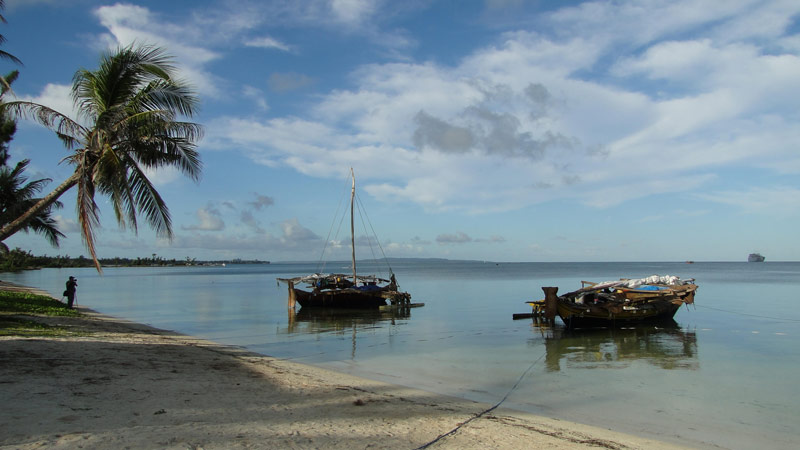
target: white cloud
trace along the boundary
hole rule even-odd
[[[335,20],[351,26],[359,26],[368,19],[375,13],[377,4],[372,0],[330,0],[330,7]]]
[[[151,182],[151,183],[157,187],[162,186],[183,178],[185,177],[176,167],[169,166],[158,168],[144,168],[143,171],[145,175]]]
[[[284,51],[290,51],[290,47],[287,45],[271,37],[267,36],[261,37],[248,39],[244,42],[245,46],[252,47],[264,48],[268,49],[272,48]]]
[[[201,208],[196,211],[198,222],[196,225],[187,225],[182,227],[183,230],[198,231],[220,231],[225,228],[225,224],[221,217],[220,211],[211,205],[209,205],[205,208]]]
[[[64,233],[80,233],[80,227],[76,220],[76,219],[65,217],[61,215],[56,215],[53,217],[56,222],[56,226],[58,230]]]
[[[268,111],[269,107],[265,98],[263,91],[257,88],[251,86],[245,85],[242,89],[242,93],[244,97],[250,99],[257,105],[259,109],[263,111]]]
[[[436,237],[436,242],[440,244],[460,244],[472,242],[474,240],[464,232],[458,232],[454,234],[441,234]]]
[[[242,254],[259,255],[289,252],[297,257],[317,258],[324,242],[320,237],[299,223],[297,219],[290,219],[277,224],[281,231],[278,236],[272,235],[262,228],[258,221],[248,214],[241,214],[240,219],[254,234],[249,235],[232,233],[207,233],[177,234],[172,241],[161,241],[162,245],[174,249],[194,249],[211,250],[220,255],[236,256],[241,257]],[[338,247],[334,242],[329,248]],[[197,231],[194,229],[186,231]]]
[[[240,218],[241,222],[258,234],[263,234],[267,232],[262,228],[260,223],[258,222],[250,211],[241,211]]]
[[[355,166],[368,193],[386,201],[418,203],[428,210],[482,213],[510,210],[557,199],[568,199],[602,208],[650,195],[699,189],[718,179],[717,170],[745,165],[793,173],[798,164],[791,142],[798,142],[796,105],[800,103],[800,60],[785,33],[788,22],[779,18],[799,13],[798,7],[779,2],[742,1],[713,4],[684,1],[638,4],[597,2],[561,9],[537,19],[537,32],[523,30],[506,32],[497,43],[480,48],[449,67],[435,62],[368,64],[351,73],[352,88],[331,91],[303,115],[266,119],[223,117],[209,124],[205,146],[239,149],[259,164],[290,167],[309,176],[328,177]],[[318,3],[306,2],[280,12],[294,20],[318,21],[328,7],[343,22],[362,23],[376,12],[363,2]],[[774,23],[774,31],[753,30],[754,24]],[[281,85],[273,73],[272,88]],[[783,38],[783,47],[770,40]],[[296,13],[308,12],[305,20]]]
[[[104,6],[97,8],[94,12],[101,24],[108,29],[107,42],[115,46],[127,46],[135,42],[139,44],[153,45],[168,49],[169,54],[177,59],[182,76],[203,94],[216,97],[221,96],[220,81],[203,67],[221,56],[218,53],[202,46],[191,43],[191,39],[186,39],[198,32],[193,23],[176,24],[163,20],[146,8],[127,4],[117,4],[112,6]]]
[[[320,241],[320,237],[307,228],[301,225],[298,220],[295,218],[281,222],[280,226],[281,226],[283,233],[283,239],[287,242]]]
[[[263,195],[255,193],[256,200],[247,203],[253,206],[253,208],[259,211],[270,206],[274,205],[274,199],[268,196]]]
[[[74,107],[71,94],[71,86],[47,83],[40,94],[34,97],[22,97],[18,100],[33,102],[46,106],[67,116],[74,120],[78,119],[77,111]]]

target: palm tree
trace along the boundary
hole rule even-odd
[[[46,178],[33,181],[25,184],[28,178],[22,175],[30,161],[26,159],[20,162],[12,169],[7,164],[9,158],[8,145],[11,141],[16,131],[16,122],[8,118],[4,112],[0,111],[0,227],[15,219],[40,200],[33,196],[52,180]],[[59,238],[64,236],[57,228],[57,224],[51,216],[52,209],[61,207],[61,202],[55,202],[29,220],[21,229],[26,232],[31,231],[44,235],[54,247],[59,247]],[[2,79],[6,82],[0,88],[0,103],[3,97],[10,88],[10,84],[17,78],[18,72],[14,71]],[[5,252],[9,251],[6,245],[0,242],[0,251]]]
[[[27,178],[22,174],[30,161],[26,159],[19,162],[13,170],[7,165],[0,166],[0,226],[4,225],[16,218],[37,203],[40,199],[33,196],[52,180],[46,178],[32,181],[26,184]],[[59,247],[59,238],[66,236],[58,230],[56,221],[51,216],[52,208],[62,208],[61,202],[55,201],[37,214],[24,224],[21,230],[26,232],[33,231],[45,237],[55,247]],[[0,242],[0,248],[4,252],[8,251],[7,246]]]
[[[9,144],[12,140],[17,128],[16,121],[11,119],[2,111],[0,111],[0,166],[5,166],[10,156],[8,151],[9,149]],[[11,90],[10,85],[17,79],[19,72],[15,70],[4,77],[0,77],[0,102],[2,102],[6,93]]]
[[[2,50],[0,50],[0,59],[8,60],[18,64],[22,65],[22,63],[18,58],[13,55]],[[3,86],[4,91],[10,89],[10,85],[5,78],[0,79],[0,86]],[[4,9],[5,4],[4,0],[0,0],[0,10]],[[3,44],[5,41],[5,37],[0,33],[0,44]],[[0,22],[7,23],[7,22],[3,15],[0,15]]]
[[[16,122],[8,117],[4,112],[0,110],[0,227],[15,219],[40,200],[33,196],[52,180],[46,178],[32,181],[26,184],[27,178],[23,174],[30,161],[26,159],[19,162],[13,169],[6,165],[9,158],[8,145],[16,131]],[[51,215],[52,209],[63,207],[57,200],[41,210],[27,221],[20,229],[26,232],[31,231],[44,235],[54,247],[59,247],[59,238],[65,235],[58,230],[56,222]],[[4,77],[0,77],[0,103],[6,93],[11,92],[11,84],[17,79],[19,72],[15,70]],[[4,59],[21,64],[20,60],[7,52],[0,50],[0,59]],[[8,249],[4,243],[0,242],[0,251],[7,253]],[[0,34],[0,45],[5,42],[4,36]],[[0,14],[0,22],[6,23],[5,18]],[[4,9],[4,1],[0,0],[0,9]]]
[[[63,160],[75,167],[74,173],[23,215],[0,228],[0,243],[16,232],[32,217],[55,201],[66,191],[77,185],[77,213],[83,240],[93,259],[97,270],[101,271],[95,249],[95,229],[99,224],[99,213],[95,198],[96,191],[109,197],[118,223],[124,229],[127,225],[137,232],[137,212],[145,216],[149,224],[161,236],[172,238],[171,218],[167,206],[146,175],[145,170],[173,166],[194,180],[199,180],[202,166],[195,144],[202,137],[202,126],[178,120],[178,116],[192,117],[200,101],[193,90],[173,76],[175,69],[170,58],[158,47],[132,45],[102,56],[100,66],[96,71],[78,70],[73,79],[72,97],[82,123],[43,105],[25,101],[10,102],[0,107],[14,117],[31,118],[55,132],[72,153]]]

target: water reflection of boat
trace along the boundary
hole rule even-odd
[[[289,318],[286,332],[290,334],[296,333],[303,334],[322,334],[329,333],[341,335],[347,332],[351,334],[352,345],[351,352],[351,358],[355,359],[357,350],[357,330],[366,330],[403,324],[410,316],[410,308],[387,307],[379,309],[350,309],[305,307],[297,311],[289,309]]]
[[[638,279],[624,279],[599,283],[584,282],[581,289],[558,296],[556,287],[542,287],[545,294],[544,308],[547,319],[554,320],[556,313],[568,327],[621,326],[636,324],[670,321],[682,304],[693,304],[697,286],[692,278],[683,280],[677,276],[654,276]]]
[[[573,369],[625,368],[638,360],[667,370],[696,370],[699,366],[697,354],[697,340],[695,332],[682,330],[674,322],[669,326],[641,326],[626,328],[614,328],[583,330],[579,332],[565,328],[555,328],[545,337],[546,365],[548,371],[559,371],[563,367]],[[541,340],[532,340],[532,345],[541,345]]]
[[[410,308],[355,309],[322,308],[304,307],[297,311],[290,309],[289,313],[288,332],[316,333],[339,332],[352,328],[359,328],[363,329],[375,327],[385,322],[391,325],[397,324],[397,319],[406,319],[410,317]]]

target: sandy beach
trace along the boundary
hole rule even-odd
[[[614,431],[546,418],[484,404],[374,381],[257,354],[99,314],[80,305],[81,317],[35,317],[38,321],[69,328],[76,336],[55,338],[0,337],[0,395],[4,406],[0,411],[0,448],[30,449],[47,448],[160,448],[183,449],[280,448],[422,448],[667,449],[680,447]],[[0,289],[28,289],[1,282]]]

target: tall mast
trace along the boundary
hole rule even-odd
[[[355,185],[355,181],[354,172],[351,167],[352,186],[351,195],[351,239],[352,259],[353,277],[353,281],[354,285],[357,285],[356,262],[356,256],[354,236],[354,207]]]

